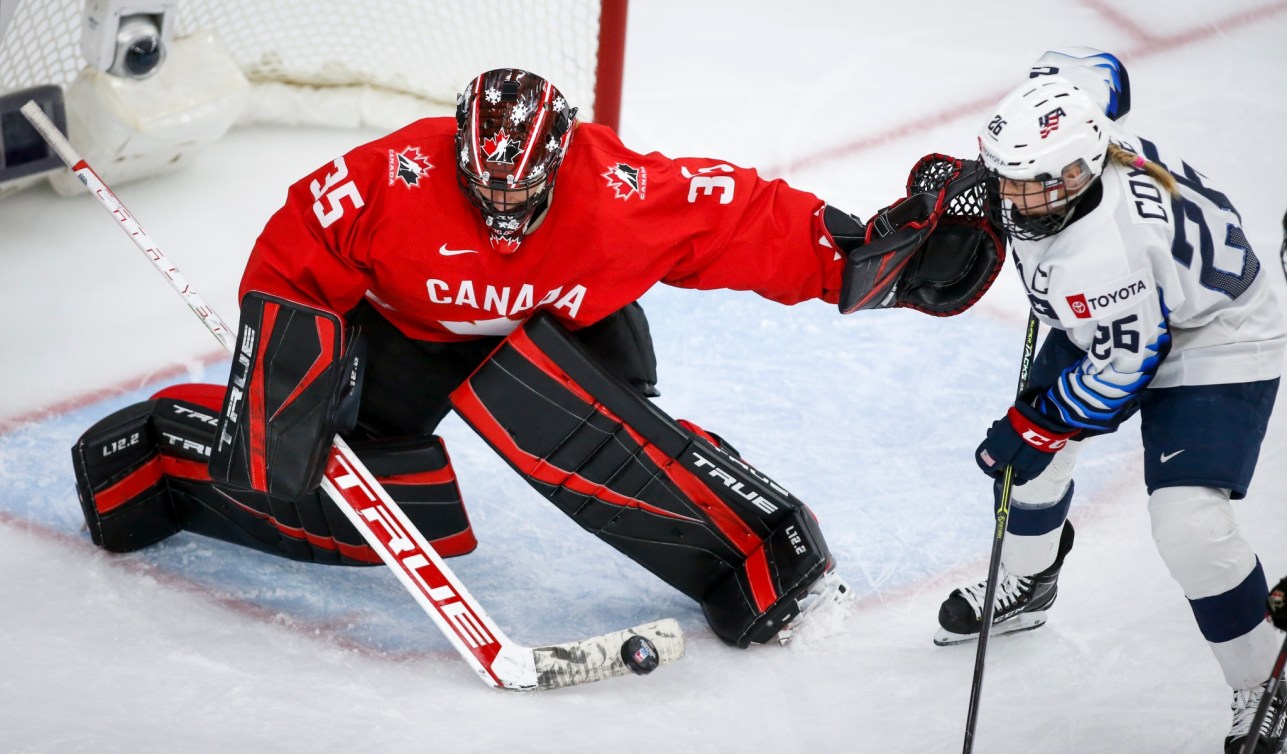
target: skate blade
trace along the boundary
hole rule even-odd
[[[777,640],[780,645],[787,647],[800,632],[802,627],[820,624],[832,624],[843,619],[842,605],[854,598],[854,594],[846,582],[833,572],[828,572],[799,600],[800,611],[794,619],[778,633]],[[812,629],[805,627],[802,633],[810,633]],[[821,633],[826,634],[828,629],[815,629]]]
[[[1046,623],[1048,611],[1035,611],[1021,614],[1002,622],[994,624],[989,634],[990,638],[1032,630],[1040,627]],[[936,646],[950,646],[976,642],[978,638],[978,633],[963,634],[953,632],[941,628],[932,639]]]

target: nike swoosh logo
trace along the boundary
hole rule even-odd
[[[1182,453],[1186,450],[1182,449],[1168,454],[1164,453],[1160,455],[1160,463],[1166,463],[1173,458],[1181,453]]]
[[[468,249],[448,249],[444,243],[439,249],[439,253],[444,256],[453,256],[472,253],[478,253],[478,250]]]

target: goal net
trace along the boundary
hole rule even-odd
[[[184,39],[215,39],[222,60],[231,59],[250,94],[237,100],[235,124],[260,122],[366,126],[390,131],[418,117],[451,113],[457,93],[477,74],[496,67],[523,67],[553,82],[579,111],[579,118],[617,127],[627,0],[209,0],[0,0],[0,102],[11,108],[16,92],[49,85],[67,93],[69,137],[82,152],[93,147],[82,143],[94,131],[130,130],[158,123],[165,108],[176,109],[190,93],[169,94],[199,78],[209,91],[215,63],[189,54],[183,74],[174,73]],[[181,82],[129,81],[96,70],[86,59],[87,7],[108,15],[164,13],[173,54],[162,63],[155,79],[183,77]],[[101,151],[109,161],[143,140],[119,135]],[[187,133],[177,137],[150,136],[153,142],[195,140]],[[119,114],[142,101],[148,112]],[[77,95],[96,76],[94,93]],[[111,102],[104,105],[103,87],[112,86]],[[126,121],[101,127],[101,120]]]
[[[526,68],[555,83],[587,120],[614,123],[619,100],[625,7],[623,0],[361,0],[178,0],[174,34],[181,37],[199,30],[215,32],[251,82],[276,82],[314,87],[365,85],[421,98],[439,106],[454,106],[455,95],[478,73],[496,67]],[[43,84],[68,85],[86,65],[80,53],[84,0],[9,0],[11,17],[0,44],[0,92]],[[600,56],[617,61],[601,72]]]

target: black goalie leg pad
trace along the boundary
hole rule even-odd
[[[99,421],[78,439],[72,450],[78,496],[92,541],[98,547],[115,552],[127,552],[143,548],[165,539],[180,530],[179,518],[173,507],[159,452],[159,444],[150,420],[156,402],[148,401],[118,411]]]
[[[720,446],[718,438],[680,424],[607,372],[552,318],[539,314],[506,340],[451,397],[454,408],[528,482],[583,527],[701,604],[714,632],[728,643],[743,647],[770,639],[799,610],[795,600],[831,566],[831,556],[810,512],[797,498]]]
[[[800,611],[799,601],[814,582],[833,567],[827,546],[813,514],[806,506],[790,510],[786,518],[779,522],[762,545],[764,566],[771,569],[770,577],[775,583],[779,597],[747,622],[749,602],[748,595],[747,571],[736,571],[714,586],[702,602],[703,611],[708,621],[722,637],[739,646],[767,642],[792,621]],[[724,635],[736,633],[738,639],[732,640]]]
[[[112,552],[137,550],[184,530],[299,561],[348,565],[378,564],[380,559],[335,504],[317,490],[292,500],[220,484],[211,479],[207,466],[224,391],[221,385],[179,385],[103,419],[86,432],[72,449],[81,505],[94,543]],[[353,449],[440,555],[451,556],[471,552],[476,544],[449,459],[439,437],[409,441],[355,443]]]

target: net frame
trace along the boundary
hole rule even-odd
[[[478,73],[496,67],[523,67],[555,83],[585,119],[619,127],[627,0],[549,0],[539,3],[528,0],[365,0],[360,5],[347,0],[177,0],[174,23],[177,38],[201,31],[214,31],[252,84],[283,84],[311,90],[358,86],[422,100],[438,110],[454,107],[455,95]],[[41,85],[67,86],[85,66],[80,47],[84,0],[19,0],[0,41],[0,93]]]

